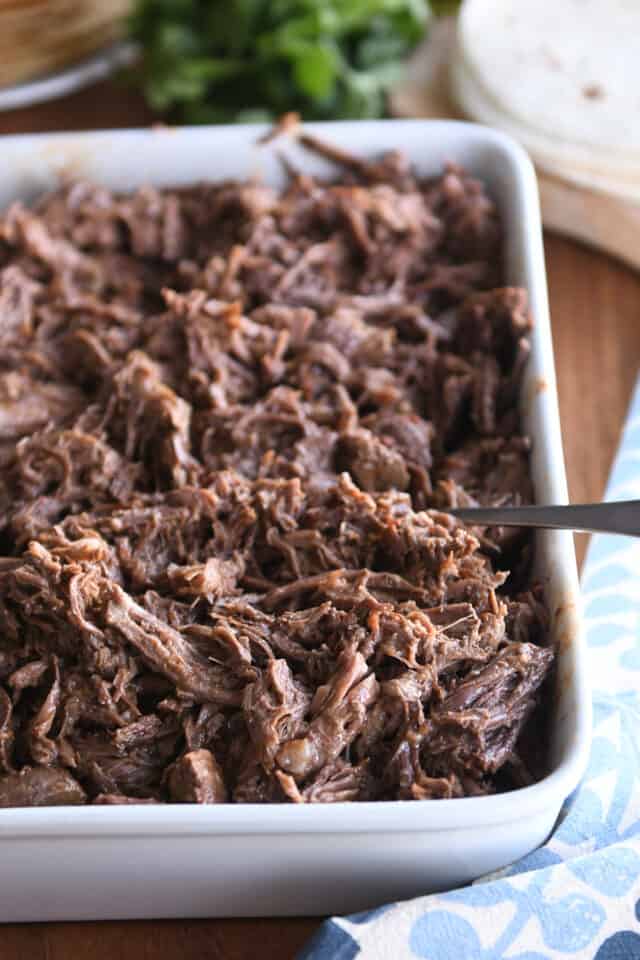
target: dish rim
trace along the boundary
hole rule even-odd
[[[206,806],[167,803],[155,805],[28,807],[0,809],[0,838],[132,835],[168,835],[410,832],[459,831],[511,823],[558,805],[575,789],[586,765],[590,741],[591,711],[580,610],[578,578],[572,535],[567,531],[545,531],[549,548],[558,562],[558,579],[567,604],[553,612],[556,617],[562,613],[562,628],[575,702],[571,729],[559,759],[549,774],[532,785],[489,796],[442,799],[428,803],[400,801],[370,801],[329,804],[225,804]],[[545,429],[533,439],[539,444],[545,469],[545,494],[555,503],[567,502],[567,486],[561,438],[537,183],[533,166],[526,152],[509,135],[478,124],[449,120],[388,120],[305,123],[303,129],[331,141],[358,129],[386,127],[400,136],[389,138],[388,149],[400,138],[404,129],[428,129],[433,136],[497,150],[505,157],[513,175],[523,250],[528,293],[535,321],[531,359],[544,372],[545,388],[531,397]],[[217,136],[253,145],[269,127],[262,124],[163,128],[131,128],[78,132],[23,134],[0,137],[0,150],[9,161],[13,152],[18,163],[23,152],[33,146],[35,156],[55,155],[57,149],[79,145],[80,149],[99,148],[106,140],[148,139],[166,136],[185,138],[194,147]],[[211,179],[216,180],[214,163]]]

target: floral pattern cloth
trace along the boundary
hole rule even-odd
[[[585,621],[593,695],[594,721],[590,763],[581,785],[566,802],[553,835],[544,846],[501,872],[463,889],[398,903],[357,915],[327,920],[297,960],[410,960],[559,960],[563,958],[606,960],[640,960],[640,539],[600,535],[592,537],[582,579]],[[607,500],[640,498],[640,385],[639,381],[607,492]]]

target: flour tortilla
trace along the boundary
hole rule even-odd
[[[503,130],[519,141],[531,155],[533,160],[540,168],[580,186],[630,199],[640,199],[640,163],[627,155],[622,158],[613,154],[609,155],[559,136],[553,137],[546,135],[525,122],[503,111],[495,101],[489,98],[482,84],[465,65],[459,47],[452,58],[450,73],[450,87],[453,98],[466,115],[480,122]]]
[[[458,31],[458,50],[453,75],[455,93],[466,111],[478,115],[472,104],[502,121],[496,125],[520,130],[533,152],[579,169],[586,175],[612,180],[622,176],[632,181],[640,180],[640,2],[635,0],[466,0],[460,13]]]

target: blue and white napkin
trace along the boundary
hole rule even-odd
[[[546,845],[500,873],[499,878],[479,882],[461,890],[418,898],[349,917],[328,919],[297,960],[492,960],[559,960],[563,958],[606,960],[640,960],[640,540],[598,534],[591,541],[582,578],[586,632],[593,692],[594,722],[590,762],[582,784],[566,804],[555,831]],[[609,500],[640,498],[640,385],[639,381],[607,492]]]

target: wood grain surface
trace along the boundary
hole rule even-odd
[[[603,493],[633,385],[640,366],[640,275],[609,258],[556,235],[546,236],[546,252],[564,441],[571,497],[574,502],[598,499]],[[292,957],[318,926],[318,919],[271,919],[267,920],[135,921],[101,923],[4,925],[0,931],[0,957],[4,960],[170,960],[282,960]],[[118,83],[106,82],[58,102],[0,115],[0,133],[9,133],[140,125],[152,120],[140,99]],[[583,558],[586,537],[577,537],[578,558]]]

